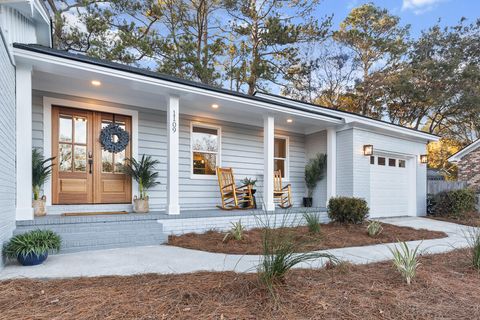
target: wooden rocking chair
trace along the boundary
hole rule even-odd
[[[279,169],[278,171],[274,171],[274,201],[278,202],[279,207],[286,209],[286,208],[290,208],[292,206],[291,195],[291,185],[289,184],[283,187],[282,184],[282,177],[281,172]]]
[[[217,168],[217,174],[219,185],[221,197],[222,205],[217,207],[224,210],[243,209],[249,209],[254,208],[254,201],[252,193],[251,186],[247,185],[240,186],[236,186],[232,168]]]

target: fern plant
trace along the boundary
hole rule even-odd
[[[40,196],[40,190],[43,184],[47,181],[51,174],[53,165],[52,161],[56,158],[52,157],[45,159],[42,154],[38,149],[32,149],[32,185],[34,200],[39,200]]]
[[[225,242],[231,238],[232,238],[237,241],[241,241],[244,237],[245,228],[242,224],[240,219],[238,222],[232,222],[231,225],[232,226],[229,232],[228,231],[223,239],[223,242]]]
[[[133,158],[126,159],[126,163],[123,167],[123,172],[131,177],[138,183],[139,193],[139,199],[146,199],[148,196],[147,191],[160,183],[157,180],[159,174],[155,167],[160,163],[158,160],[154,160],[151,156],[142,155],[140,162]]]
[[[326,168],[327,162],[327,155],[319,153],[314,158],[310,159],[305,167],[305,181],[308,191],[308,197],[311,198],[314,190],[318,182],[323,179]]]
[[[395,267],[400,273],[409,286],[411,282],[416,275],[416,272],[420,264],[418,260],[419,250],[420,243],[415,249],[410,249],[406,243],[407,242],[400,242],[398,248],[395,244],[390,250],[393,255],[393,263]]]

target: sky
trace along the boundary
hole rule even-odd
[[[360,5],[371,2],[380,7],[388,9],[391,13],[400,17],[400,21],[402,25],[411,24],[411,36],[418,37],[421,33],[421,31],[435,24],[440,17],[442,25],[455,25],[463,16],[472,22],[480,17],[480,0],[324,0],[319,7],[318,15],[334,14],[333,23],[333,29],[337,28],[342,20],[347,16],[351,9]]]

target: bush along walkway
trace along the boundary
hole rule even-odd
[[[116,275],[129,275],[151,273],[174,274],[187,273],[199,271],[221,271],[256,272],[262,256],[254,255],[239,255],[212,253],[163,245],[155,246],[137,247],[55,255],[51,256],[47,262],[39,266],[27,267],[22,267],[16,264],[8,265],[0,273],[0,279],[23,278],[66,278],[70,277]],[[458,248],[468,247],[466,236],[470,227],[430,219],[413,217],[383,219],[383,222],[396,225],[445,232],[449,237],[437,239],[406,242],[411,249],[420,246],[419,250],[424,254],[448,252]],[[380,244],[370,246],[354,247],[326,250],[321,252],[329,253],[341,260],[357,264],[362,264],[393,259],[389,248],[393,248],[393,244]],[[321,258],[299,264],[295,268],[320,268],[326,263],[326,259]]]

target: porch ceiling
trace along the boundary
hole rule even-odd
[[[274,116],[276,129],[307,134],[323,130],[328,127],[344,123],[343,119],[303,111],[284,107],[280,104],[251,100],[241,97],[194,88],[182,87],[174,83],[158,83],[145,77],[96,66],[49,57],[26,57],[21,55],[16,57],[17,62],[33,65],[32,88],[36,90],[69,95],[139,107],[161,110],[166,110],[167,101],[170,95],[180,96],[180,113],[190,115],[194,117],[204,117],[263,127],[263,117],[267,114]],[[96,87],[91,84],[92,79],[100,81],[101,85]],[[212,104],[220,105],[218,109],[212,109]],[[294,121],[289,124],[288,119]]]

